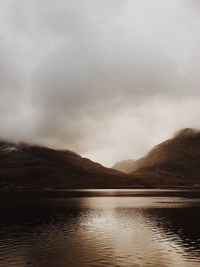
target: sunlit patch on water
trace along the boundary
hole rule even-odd
[[[170,197],[166,197],[163,192],[163,197],[141,197],[137,196],[133,197],[99,197],[62,199],[62,207],[57,203],[55,208],[52,201],[50,207],[45,208],[48,202],[43,206],[26,206],[23,208],[18,206],[6,212],[2,212],[0,223],[0,267],[8,266],[23,267],[27,266],[48,267],[81,266],[127,266],[178,267],[200,267],[200,218],[199,214],[200,210],[200,201],[198,198]]]

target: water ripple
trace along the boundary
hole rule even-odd
[[[200,209],[195,199],[193,207],[191,198],[190,205],[179,203],[173,203],[171,198],[168,199],[164,198],[159,202],[157,198],[150,197],[129,199],[121,197],[119,199],[110,198],[110,199],[96,198],[84,199],[80,200],[80,205],[73,206],[66,200],[66,206],[61,210],[54,210],[48,209],[38,213],[37,209],[33,212],[21,212],[19,217],[11,213],[1,217],[0,224],[0,267],[60,267],[73,266],[77,267],[92,266],[100,266],[167,267],[200,267],[200,229],[199,231],[200,219],[198,216]],[[103,206],[107,202],[108,206]]]

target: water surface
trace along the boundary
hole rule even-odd
[[[36,267],[97,266],[122,266],[181,267],[200,267],[200,193],[196,192],[174,191],[169,196],[169,191],[159,191],[159,194],[152,194],[152,190],[140,194],[139,190],[128,191],[104,190],[99,192],[91,191],[83,197],[33,199],[29,198],[1,199],[0,208],[1,213],[0,226],[0,267],[17,267],[32,266]]]

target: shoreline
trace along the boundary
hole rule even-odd
[[[101,189],[97,188],[93,189],[89,188],[90,189],[67,189],[63,190],[63,189],[34,190],[30,190],[25,189],[21,190],[13,190],[9,189],[0,190],[0,198],[65,198],[88,197],[135,197],[156,196],[154,197],[163,196],[176,196],[191,197],[189,196],[196,197],[200,197],[200,188],[193,188],[189,187],[185,188],[171,188],[153,188],[149,189],[145,188],[119,188],[109,189],[111,188]]]

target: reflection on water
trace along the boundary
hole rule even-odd
[[[187,267],[200,267],[200,198],[189,198],[181,197],[181,193],[178,197],[167,197],[163,191],[163,196],[156,197],[148,196],[142,197],[138,196],[132,197],[95,197],[75,198],[35,200],[20,199],[13,201],[1,201],[0,238],[0,266],[7,267],[13,266],[20,267],[28,266],[47,267],[81,266],[133,266],[172,267],[176,266]]]

